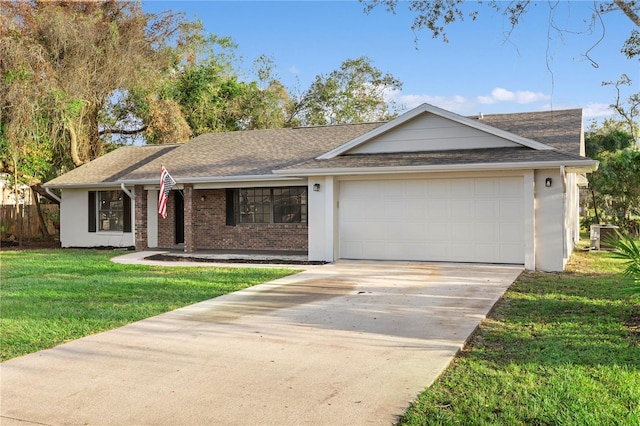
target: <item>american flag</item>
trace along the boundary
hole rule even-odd
[[[170,192],[172,188],[176,183],[164,166],[163,164],[161,170],[160,186],[158,206],[158,213],[162,216],[163,220],[167,215],[167,202]]]

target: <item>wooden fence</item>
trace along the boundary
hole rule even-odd
[[[41,239],[44,237],[39,222],[37,209],[37,205],[19,205],[17,210],[15,205],[0,205],[0,238],[4,241],[15,239],[16,242],[19,238],[21,229],[23,240]],[[52,239],[57,239],[59,236],[59,205],[55,204],[42,204],[41,208],[43,215],[49,234]]]

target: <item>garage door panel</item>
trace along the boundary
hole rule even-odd
[[[427,206],[426,211],[427,219],[430,220],[448,219],[451,215],[450,200],[448,199],[443,199],[436,202],[435,203],[433,199]]]
[[[481,178],[475,180],[475,195],[479,197],[493,197],[499,194],[499,183],[497,179],[491,178]]]
[[[495,242],[481,242],[476,244],[476,257],[479,262],[494,262],[496,258],[500,257],[500,244]]]
[[[477,218],[487,218],[491,219],[496,217],[499,211],[499,206],[496,206],[496,199],[480,199],[476,200],[475,207],[476,205],[475,214]]]
[[[469,219],[475,217],[475,209],[476,209],[474,200],[470,199],[452,199],[451,202],[451,216],[456,219]]]
[[[502,199],[504,200],[499,200],[499,208],[498,213],[500,218],[513,218],[517,219],[522,217],[522,204],[519,200],[511,199],[506,200]]]
[[[481,222],[475,224],[475,231],[476,241],[480,242],[485,241],[491,241],[495,240],[498,235],[499,237],[499,224],[492,222]]]
[[[459,179],[461,180],[456,180],[451,182],[451,195],[455,197],[464,198],[472,197],[475,191],[475,183],[471,180],[465,180]]]
[[[509,196],[517,198],[521,197],[522,191],[522,180],[519,178],[504,178],[500,180],[500,195],[504,197],[505,196]]]
[[[445,180],[434,180],[432,181],[427,181],[426,185],[427,189],[427,193],[428,197],[445,198],[450,198],[450,185],[449,181]]]
[[[388,199],[400,198],[404,198],[405,196],[404,186],[402,181],[388,181],[386,182],[382,182],[379,187],[378,197],[382,196]]]
[[[473,244],[461,243],[453,243],[450,245],[451,249],[451,261],[457,261],[464,262],[471,258],[475,258],[475,248]]]
[[[421,199],[425,199],[428,195],[426,187],[426,182],[421,180],[414,180],[412,181],[406,181],[405,180],[406,184],[404,188],[405,194],[409,199],[414,199],[416,198]]]
[[[498,224],[499,230],[499,242],[507,242],[514,243],[518,244],[521,240],[521,236],[522,228],[520,224],[515,222],[509,223],[503,223]]]
[[[341,258],[508,263],[524,263],[524,238],[523,177],[489,177],[484,178],[435,179],[380,181],[346,181],[341,183],[339,210],[339,250]]]
[[[520,263],[524,255],[523,249],[521,244],[500,244],[500,257],[505,259],[503,263]]]
[[[470,221],[458,221],[451,227],[451,233],[450,237],[452,242],[462,242],[469,243],[475,241],[476,235],[475,228],[475,224]]]

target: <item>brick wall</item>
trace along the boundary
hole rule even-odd
[[[148,248],[147,221],[147,193],[142,186],[135,186],[134,189],[135,201],[134,199],[135,207],[135,250],[144,250]]]
[[[166,248],[175,246],[175,196],[182,196],[176,191],[171,191],[167,203],[167,216],[164,220],[161,216],[158,216],[158,247]]]
[[[241,249],[308,251],[308,224],[239,224],[232,226],[226,226],[226,202],[224,189],[217,190],[193,190],[193,209],[194,223],[193,234],[195,238],[195,249]],[[174,245],[174,204],[171,198],[168,205],[168,215],[166,220],[159,219],[158,240],[160,247],[170,247]],[[175,195],[172,190],[171,197]]]

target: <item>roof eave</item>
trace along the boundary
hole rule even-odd
[[[313,169],[298,169],[276,170],[273,172],[281,176],[302,176],[355,175],[387,174],[406,173],[443,172],[478,171],[500,171],[511,170],[544,169],[556,168],[564,166],[566,171],[574,173],[586,173],[597,170],[598,162],[593,160],[573,160],[568,161],[526,162],[461,164],[408,166],[376,167],[357,167],[335,168]]]
[[[216,176],[194,177],[179,178],[173,177],[177,185],[205,183],[226,183],[255,181],[271,181],[275,180],[290,181],[300,180],[300,177],[290,176],[283,176],[272,174],[266,175],[246,175],[224,176]],[[52,184],[44,184],[45,187],[60,189],[111,187],[119,187],[123,184],[128,185],[159,185],[159,177],[152,179],[125,179],[112,182],[84,183]]]

